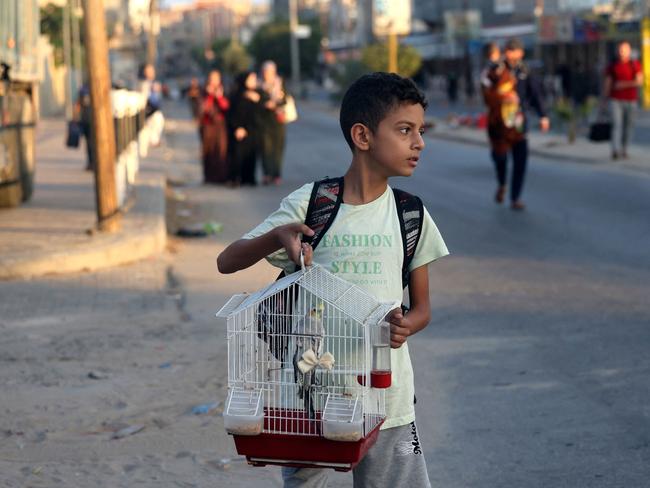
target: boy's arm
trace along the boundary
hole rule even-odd
[[[312,248],[307,244],[301,244],[300,234],[311,236],[314,234],[313,230],[301,223],[297,222],[279,226],[260,236],[250,239],[240,239],[234,242],[221,252],[217,259],[218,270],[224,274],[232,273],[249,267],[265,257],[283,247],[286,249],[289,258],[298,265],[300,262],[300,251],[302,246],[306,265],[310,265],[312,260]]]
[[[410,311],[404,316],[401,309],[396,309],[391,312],[386,320],[391,324],[391,348],[399,348],[406,341],[408,337],[420,331],[428,325],[430,318],[429,284],[428,271],[428,265],[426,264],[412,270],[410,277],[409,283]]]

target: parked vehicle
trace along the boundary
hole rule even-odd
[[[1,0],[0,5],[0,207],[15,207],[32,197],[35,166],[34,158],[35,130],[38,117],[37,103],[39,75],[39,56],[38,49],[40,26],[38,0]]]

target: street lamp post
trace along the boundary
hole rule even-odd
[[[544,14],[544,0],[536,0],[535,4],[534,13],[536,29],[536,39],[534,49],[534,56],[536,60],[541,62],[542,54],[542,49],[540,33],[541,29],[542,18]]]
[[[292,87],[295,93],[300,93],[300,70],[299,47],[297,32],[298,25],[297,0],[289,0],[289,16],[290,38],[291,73],[292,77]]]

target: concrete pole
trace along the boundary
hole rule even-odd
[[[65,74],[65,115],[67,120],[71,120],[73,115],[73,107],[72,78],[73,68],[71,60],[71,41],[70,14],[70,4],[69,0],[67,0],[62,7],[62,16],[63,18],[62,29],[64,64],[66,69]]]
[[[544,14],[544,0],[536,0],[535,3],[534,15],[536,27],[536,40],[534,48],[534,56],[537,61],[542,61],[542,56],[543,54],[540,36],[542,18]]]
[[[157,40],[158,18],[158,0],[150,0],[149,17],[149,26],[147,38],[147,50],[146,59],[147,63],[155,66],[157,55]]]
[[[116,156],[114,129],[110,97],[111,79],[108,58],[108,47],[103,0],[84,0],[84,25],[90,93],[92,108],[93,132],[92,136],[95,149],[96,161],[95,178],[98,227],[100,231],[113,232],[118,230],[120,226],[120,215],[118,206],[115,176],[115,154]]]
[[[78,91],[83,82],[83,77],[82,75],[83,71],[81,53],[81,39],[79,29],[79,0],[72,0],[71,10],[72,12],[71,18],[72,20],[71,24],[72,36],[72,52],[75,69],[75,90]]]
[[[388,36],[388,73],[398,73],[398,40],[397,35],[391,27],[391,31]]]
[[[642,65],[643,78],[642,95],[642,102],[644,110],[650,110],[650,16],[650,12],[646,12],[646,16],[642,19],[641,26],[641,43]]]
[[[292,76],[292,87],[295,94],[300,94],[300,69],[299,46],[296,30],[298,26],[297,0],[289,0],[289,15],[290,37],[291,72]]]

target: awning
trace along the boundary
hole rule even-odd
[[[532,35],[536,34],[537,30],[535,24],[530,23],[528,24],[520,24],[504,26],[486,27],[481,27],[481,38],[486,39],[499,39]]]

